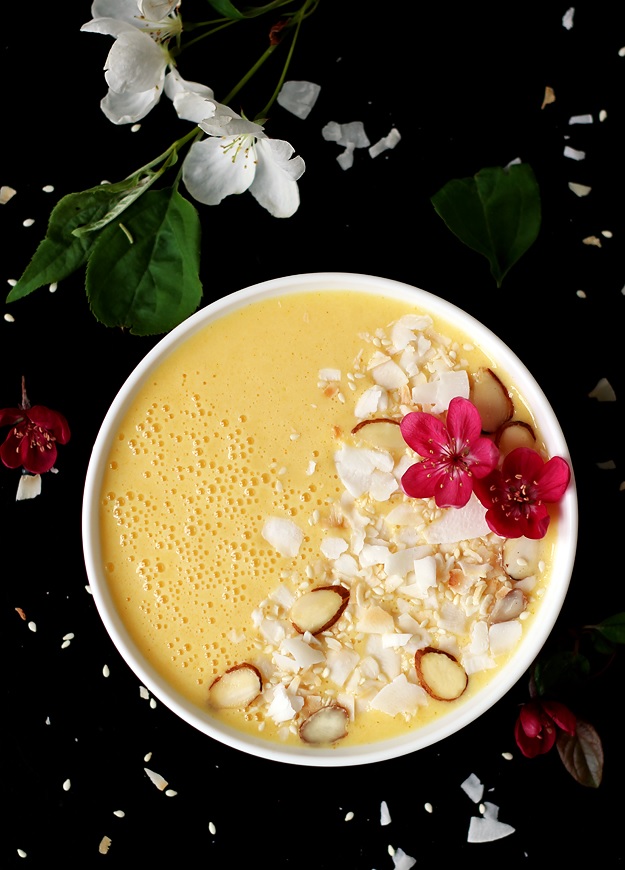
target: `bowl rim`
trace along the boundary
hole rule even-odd
[[[113,400],[103,420],[93,446],[85,478],[81,518],[84,561],[91,591],[100,617],[119,654],[152,695],[183,720],[207,736],[240,751],[270,760],[305,766],[344,766],[368,764],[402,756],[441,741],[464,727],[497,703],[530,668],[553,628],[565,600],[574,567],[578,530],[578,506],[574,471],[565,436],[548,399],[525,363],[493,332],[464,309],[428,291],[400,281],[367,274],[329,271],[303,273],[272,278],[234,291],[204,306],[160,339],[129,374]],[[524,640],[508,662],[470,699],[440,719],[420,726],[404,735],[361,746],[297,747],[278,744],[240,732],[218,721],[175,692],[136,646],[115,608],[104,575],[99,542],[99,507],[104,457],[132,399],[154,367],[199,330],[244,305],[284,294],[333,291],[380,295],[409,303],[470,335],[507,372],[532,411],[551,455],[560,455],[570,464],[571,482],[560,504],[559,538],[569,542],[570,546],[555,546],[551,580]]]

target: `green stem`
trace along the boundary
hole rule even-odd
[[[257,114],[256,118],[261,119],[267,116],[270,110],[277,98],[283,85],[294,53],[295,47],[301,28],[304,19],[315,10],[320,0],[306,0],[294,17],[295,22],[295,30],[283,68],[275,89],[272,95],[262,111]]]

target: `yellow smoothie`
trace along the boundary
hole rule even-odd
[[[346,732],[339,745],[355,745],[406,733],[462,704],[494,675],[520,643],[544,593],[556,531],[555,517],[536,555],[536,570],[523,580],[512,580],[502,567],[502,539],[488,531],[474,495],[466,509],[438,509],[433,500],[412,499],[402,493],[400,475],[419,458],[386,426],[360,425],[364,420],[400,420],[409,410],[442,411],[451,393],[466,390],[466,377],[487,366],[499,376],[514,401],[514,419],[536,426],[530,410],[503,370],[455,328],[402,301],[340,290],[296,293],[253,302],[208,324],[168,355],[137,392],[109,452],[102,488],[100,521],[104,569],[116,606],[134,641],[154,667],[188,700],[234,727],[278,743],[301,744],[300,726],[317,708],[334,705],[346,712]],[[426,646],[449,652],[467,674],[467,688],[456,701],[435,700],[419,680],[414,655]],[[315,588],[338,585],[349,591],[347,607],[330,627],[317,633],[297,629],[291,615],[296,601]],[[233,665],[251,664],[260,677],[260,693],[246,705],[225,709],[211,700],[211,688]],[[523,610],[501,623],[492,619],[495,606],[512,589],[522,590]]]

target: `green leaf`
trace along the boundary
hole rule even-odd
[[[253,7],[247,6],[243,12],[239,11],[229,0],[208,0],[209,4],[221,15],[225,18],[235,20],[256,17],[284,5],[283,0],[276,0],[258,7]]]
[[[541,222],[541,205],[539,188],[531,166],[523,163],[504,167],[483,168],[474,177],[452,180],[445,185],[430,199],[436,211],[451,231],[465,244],[489,260],[491,272],[499,287],[510,269],[537,239]]]
[[[625,643],[625,611],[614,615],[604,620],[594,627],[594,628],[610,641],[614,643],[621,644]]]
[[[578,783],[585,786],[597,788],[600,784],[602,779],[604,759],[603,747],[599,735],[591,724],[578,718],[575,736],[562,731],[558,736],[556,745],[562,761],[565,767]]]
[[[7,296],[6,302],[15,301],[28,295],[40,287],[66,278],[86,263],[90,253],[97,240],[97,233],[82,235],[77,234],[81,227],[99,221],[115,209],[120,200],[124,200],[137,185],[133,180],[125,180],[116,184],[100,185],[84,191],[67,195],[58,202],[51,213],[45,238],[39,244],[33,257],[22,275]]]
[[[110,223],[99,235],[87,264],[86,289],[91,309],[96,318],[105,325],[126,328],[135,335],[150,335],[168,332],[198,308],[203,293],[199,275],[201,226],[198,214],[193,205],[173,188],[147,192],[126,210],[123,222]]]
[[[533,676],[538,694],[542,696],[551,694],[556,687],[561,688],[577,688],[590,673],[590,663],[584,655],[568,651],[563,651],[554,654],[543,660],[539,660],[535,667]]]

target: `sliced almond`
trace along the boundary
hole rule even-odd
[[[255,700],[262,691],[262,677],[260,672],[255,666],[248,663],[241,663],[230,668],[214,680],[209,689],[209,703],[216,708],[245,708]]]
[[[426,647],[418,650],[415,655],[415,666],[419,681],[428,694],[436,700],[451,701],[456,699],[462,695],[468,684],[468,676],[463,666],[454,656],[446,651],[432,647]]]
[[[299,735],[304,742],[312,744],[333,743],[345,737],[347,733],[347,726],[349,722],[349,714],[346,708],[338,704],[330,704],[320,708],[308,716],[301,724],[299,728]]]
[[[290,610],[290,619],[295,629],[302,634],[307,631],[314,635],[326,630],[337,621],[344,611],[349,600],[349,590],[339,584],[314,588],[296,599]]]
[[[389,418],[373,418],[360,421],[351,431],[353,435],[357,435],[361,440],[369,445],[383,449],[390,450],[404,450],[406,447],[406,443],[401,433],[400,422],[401,421]]]
[[[512,580],[519,581],[535,574],[538,570],[540,541],[523,537],[518,538],[509,538],[504,541],[502,549],[502,564],[506,573]]]
[[[524,447],[535,449],[537,441],[533,427],[529,424],[523,421],[508,421],[500,426],[495,435],[495,443],[504,457],[507,454],[517,447]]]
[[[483,432],[494,433],[505,423],[512,418],[514,411],[512,399],[506,387],[495,373],[489,368],[484,367],[477,370],[470,378],[470,393],[469,398],[479,411],[481,419]]]
[[[521,589],[517,588],[507,593],[504,597],[499,600],[493,609],[490,619],[491,623],[495,624],[509,621],[516,618],[526,609],[527,603],[527,599]]]

